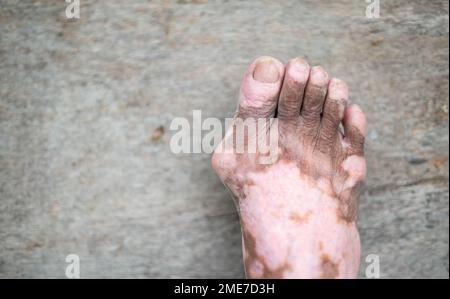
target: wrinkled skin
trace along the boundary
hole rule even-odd
[[[271,163],[261,164],[261,158],[266,153],[249,153],[223,152],[223,146],[218,147],[212,158],[212,166],[233,196],[239,213],[242,228],[244,257],[246,273],[249,278],[353,278],[357,276],[360,256],[360,241],[356,225],[358,200],[361,185],[365,178],[364,139],[366,132],[365,116],[357,106],[348,105],[348,91],[345,83],[337,79],[329,79],[328,74],[320,67],[310,67],[303,59],[293,59],[285,66],[274,58],[260,57],[250,65],[242,83],[236,118],[277,118],[278,126],[267,127],[256,135],[246,137],[268,139],[271,130],[278,132],[277,156]],[[345,129],[342,133],[340,125]],[[237,128],[233,125],[230,130]]]

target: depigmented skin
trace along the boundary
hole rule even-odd
[[[255,117],[278,117],[278,157],[273,163],[263,165],[258,162],[261,153],[227,153],[216,151],[212,159],[213,167],[233,196],[240,216],[243,236],[244,259],[247,276],[251,278],[354,278],[358,272],[360,249],[359,235],[356,226],[359,193],[365,177],[364,138],[366,130],[365,118],[358,106],[347,106],[348,91],[344,82],[337,79],[329,79],[328,74],[320,67],[310,67],[304,60],[294,59],[285,67],[274,58],[262,57],[251,64],[244,78],[236,117],[244,118]],[[345,136],[338,130],[342,122]],[[262,81],[255,80],[256,74]]]

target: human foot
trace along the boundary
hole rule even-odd
[[[247,277],[252,278],[353,278],[357,276],[360,257],[360,242],[356,224],[359,189],[365,177],[365,160],[363,156],[364,137],[366,132],[366,118],[357,106],[347,105],[348,91],[345,83],[337,79],[329,79],[328,74],[320,67],[311,67],[302,59],[291,60],[285,68],[278,60],[268,57],[261,57],[250,65],[243,79],[236,118],[278,118],[278,158],[271,164],[259,164],[260,153],[233,153],[216,150],[212,159],[213,168],[233,195],[239,214],[242,228],[244,259]],[[260,138],[261,136],[246,136],[250,138]],[[344,133],[339,129],[342,122]]]

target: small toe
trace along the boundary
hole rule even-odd
[[[310,68],[307,62],[299,57],[290,61],[286,67],[285,74],[278,105],[277,116],[280,120],[298,120],[303,99],[305,87],[309,77]]]
[[[315,135],[320,124],[322,110],[327,90],[329,79],[327,72],[320,66],[316,66],[311,68],[308,82],[306,88],[303,103],[300,114],[305,129],[310,131]]]
[[[367,125],[366,118],[364,114],[360,108],[356,105],[350,105],[345,109],[343,122],[345,134],[344,143],[348,151],[348,155],[355,155],[364,156],[364,143],[367,130]]]
[[[345,82],[341,80],[337,79],[332,79],[329,84],[327,96],[323,107],[323,111],[322,116],[320,130],[320,138],[324,147],[330,147],[332,143],[334,143],[339,132],[339,126],[344,116],[344,112],[347,104],[348,98],[348,88]]]
[[[274,116],[278,101],[278,99],[284,74],[284,65],[276,59],[271,57],[260,57],[253,62],[249,67],[243,79],[241,86],[239,100],[239,104],[237,116],[243,118],[253,117],[256,118],[266,118]]]

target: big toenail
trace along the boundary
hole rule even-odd
[[[269,59],[263,59],[265,60],[258,61],[254,70],[253,74],[253,78],[258,81],[264,83],[274,83],[278,81],[280,76],[279,66],[278,68],[277,62]]]

